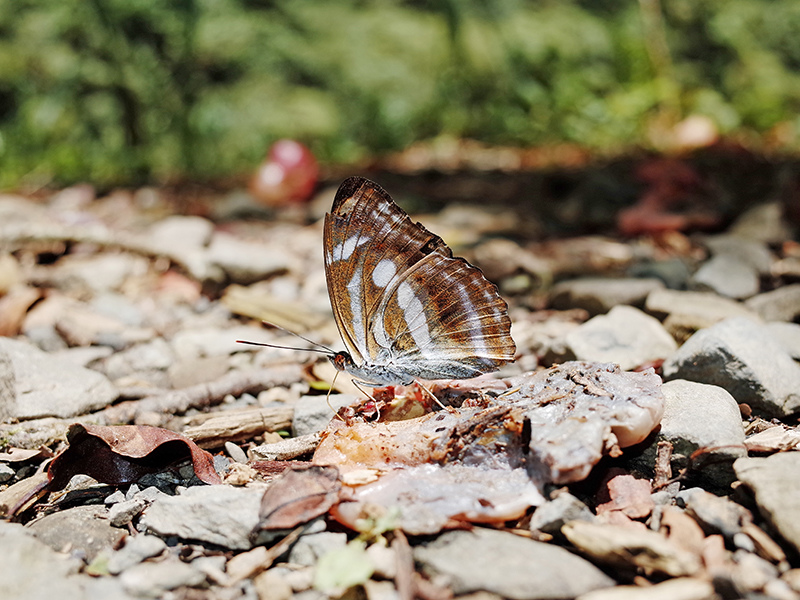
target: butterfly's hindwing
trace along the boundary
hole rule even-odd
[[[500,297],[495,286],[484,278],[480,270],[457,258],[440,238],[409,218],[382,188],[363,178],[350,178],[344,182],[337,193],[331,214],[326,215],[324,236],[326,277],[334,315],[344,341],[358,369],[356,376],[377,383],[406,383],[413,379],[466,378],[495,370],[514,358],[515,347],[510,335],[510,324],[505,303]]]

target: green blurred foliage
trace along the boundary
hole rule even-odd
[[[675,119],[694,113],[710,116],[724,133],[744,129],[762,133],[783,122],[800,130],[800,3],[795,0],[630,0],[494,0],[342,0],[0,0],[0,186],[89,180],[101,184],[219,177],[248,170],[262,158],[270,142],[285,136],[306,142],[322,161],[352,161],[440,135],[475,138],[489,143],[528,145],[571,141],[601,150],[645,142],[649,120],[666,112]]]

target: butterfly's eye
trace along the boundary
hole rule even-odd
[[[337,370],[342,371],[346,371],[347,367],[353,364],[351,357],[345,352],[340,352],[328,357]]]

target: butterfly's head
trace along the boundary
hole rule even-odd
[[[351,368],[355,367],[355,364],[350,355],[346,352],[338,352],[328,356],[329,359],[334,366],[338,371],[346,372]]]

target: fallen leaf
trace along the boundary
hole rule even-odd
[[[325,513],[338,502],[341,485],[338,469],[332,466],[324,466],[304,464],[290,467],[274,480],[263,496],[260,511],[260,521],[256,530],[289,529]]]
[[[195,473],[199,479],[209,484],[220,484],[221,479],[214,469],[212,455],[201,449],[189,439],[177,433],[157,427],[132,425],[118,426],[105,426],[72,424],[67,434],[68,447],[52,460],[48,470],[50,491],[63,488],[75,474],[89,475],[100,482],[115,485],[135,482],[145,474],[158,472],[170,465],[187,457],[191,457]]]

